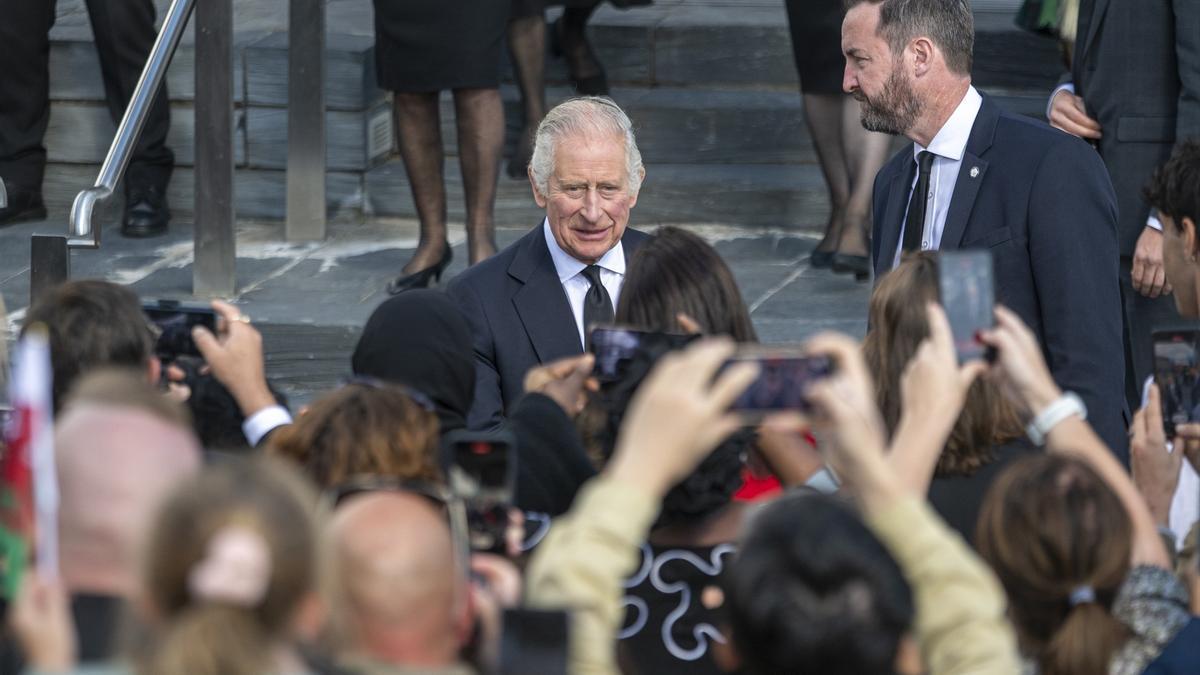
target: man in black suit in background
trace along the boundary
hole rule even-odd
[[[1070,80],[1052,94],[1048,116],[1052,125],[1095,144],[1108,168],[1118,200],[1121,289],[1124,312],[1128,401],[1131,407],[1140,405],[1141,383],[1152,373],[1151,334],[1154,325],[1178,318],[1163,269],[1161,225],[1142,197],[1142,189],[1155,169],[1167,161],[1176,142],[1200,136],[1200,3],[1195,0],[1081,0]]]
[[[1127,412],[1123,395],[1124,369],[1117,263],[1116,202],[1104,164],[1086,143],[1031,119],[1007,114],[971,86],[974,32],[972,11],[967,0],[861,0],[849,9],[843,24],[843,50],[847,59],[844,88],[863,103],[862,122],[870,130],[904,135],[914,141],[889,162],[876,177],[872,253],[877,278],[893,268],[905,252],[924,250],[989,249],[994,257],[997,299],[1020,315],[1038,336],[1058,385],[1081,396],[1088,408],[1088,420],[1119,457],[1127,458]]]
[[[49,119],[49,32],[56,18],[56,0],[0,0],[0,176],[6,184],[9,204],[0,210],[0,226],[47,217],[41,189],[47,157],[44,139]],[[122,118],[157,35],[154,0],[86,0],[95,40],[109,112],[115,124]],[[165,194],[175,159],[165,143],[170,121],[165,86],[153,103],[150,114],[125,175],[125,211],[120,232],[127,237],[149,237],[166,233],[169,215]]]
[[[525,375],[532,367],[582,353],[588,326],[612,321],[624,277],[627,260],[647,235],[626,228],[645,173],[628,116],[608,98],[587,97],[569,100],[551,110],[539,126],[528,171],[536,203],[547,212],[544,221],[504,251],[460,274],[448,289],[471,322],[476,360],[475,398],[467,423],[473,429],[496,427],[523,392]]]

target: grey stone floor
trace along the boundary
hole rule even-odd
[[[236,301],[264,332],[270,376],[291,396],[304,401],[348,373],[348,358],[359,329],[374,307],[387,296],[381,290],[407,259],[416,243],[417,224],[411,220],[335,226],[324,243],[284,244],[281,224],[244,223],[239,227]],[[733,269],[762,341],[774,343],[797,342],[825,329],[863,334],[869,285],[809,268],[807,258],[816,240],[784,230],[754,230],[703,225],[691,228],[713,244]],[[108,227],[100,250],[72,252],[72,278],[103,278],[130,285],[145,299],[168,298],[191,299],[192,232],[189,223],[173,223],[169,237],[152,240],[127,240]],[[9,326],[18,326],[24,314],[29,288],[29,236],[34,233],[61,233],[61,222],[24,224],[0,229],[0,291],[7,306]],[[447,278],[463,270],[466,256],[462,226],[450,227],[456,256]],[[524,231],[506,228],[498,233],[501,246],[516,240]]]

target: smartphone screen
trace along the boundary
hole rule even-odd
[[[760,368],[758,377],[733,405],[733,410],[753,414],[763,414],[771,412],[792,410],[805,411],[809,408],[807,401],[808,390],[812,383],[828,376],[834,372],[834,364],[828,356],[805,356],[796,354],[749,353],[737,356],[732,362],[750,360],[757,362]]]
[[[693,335],[650,332],[616,327],[594,328],[589,336],[589,351],[595,355],[594,375],[602,382],[615,382],[624,379],[631,364],[641,359],[651,361],[668,351],[681,348],[697,338]]]
[[[566,675],[568,671],[568,633],[570,618],[566,612],[559,610],[538,610],[522,608],[504,609],[500,653],[500,666],[498,671],[500,675],[525,675],[533,673],[540,675]]]
[[[449,464],[447,472],[451,489],[466,505],[470,544],[473,551],[507,555],[506,536],[508,528],[508,512],[513,500],[515,477],[515,461],[514,444],[510,437],[491,434],[476,434],[468,432],[459,432],[447,438]]]
[[[1157,330],[1153,332],[1154,379],[1159,388],[1163,412],[1164,429],[1168,438],[1174,438],[1176,425],[1200,421],[1200,365],[1197,358],[1197,350],[1200,345],[1200,327],[1192,329]]]
[[[165,361],[172,361],[181,356],[201,357],[192,338],[192,329],[196,326],[202,326],[215,333],[216,329],[216,314],[210,307],[198,305],[187,305],[172,301],[161,300],[143,305],[143,310],[147,317],[160,331],[155,348],[156,356]]]
[[[992,254],[985,250],[942,252],[939,257],[939,289],[940,299],[950,323],[958,357],[960,363],[988,357],[988,350],[977,338],[978,333],[994,327],[994,307],[995,301]]]

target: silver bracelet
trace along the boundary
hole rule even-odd
[[[1087,420],[1087,410],[1085,405],[1078,395],[1072,392],[1067,392],[1038,413],[1026,428],[1026,434],[1033,443],[1038,446],[1044,445],[1047,436],[1054,427],[1073,415],[1077,415],[1083,420]]]

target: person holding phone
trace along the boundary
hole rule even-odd
[[[974,18],[968,0],[856,0],[847,12],[841,37],[846,66],[843,87],[862,102],[862,123],[869,129],[905,136],[913,141],[882,168],[875,183],[872,255],[876,279],[894,269],[907,253],[928,250],[987,249],[994,259],[997,301],[1013,309],[1035,330],[1057,382],[1082,397],[1099,434],[1118,457],[1127,462],[1129,412],[1125,400],[1125,358],[1118,263],[1117,202],[1104,164],[1088,144],[1043,124],[1001,110],[997,102],[972,87],[971,67],[974,56]]]

